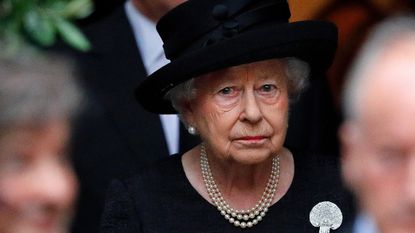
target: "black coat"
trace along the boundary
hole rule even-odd
[[[123,181],[114,181],[110,188],[102,223],[101,233],[222,233],[276,232],[287,233],[315,233],[320,231],[312,226],[309,219],[309,214],[314,205],[323,201],[329,201],[334,203],[341,209],[344,223],[349,222],[351,218],[351,204],[348,193],[344,189],[340,180],[338,165],[334,157],[326,154],[318,154],[307,152],[293,151],[295,169],[293,180],[286,194],[276,203],[269,207],[267,214],[259,224],[252,228],[240,229],[227,222],[215,207],[202,198],[189,182],[183,169],[180,155],[167,158],[155,166],[144,171],[143,173]],[[346,229],[344,224],[338,230],[330,232],[339,233]]]

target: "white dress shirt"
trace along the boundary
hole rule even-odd
[[[169,62],[165,57],[164,52],[162,47],[163,43],[156,29],[156,24],[138,11],[130,1],[126,1],[125,6],[126,15],[132,27],[135,38],[145,69],[149,75],[163,66]],[[171,154],[177,153],[179,148],[179,120],[177,115],[169,114],[167,115],[160,115],[162,125],[169,152]]]
[[[374,220],[372,218],[365,214],[359,214],[356,218],[353,227],[353,233],[378,233]]]

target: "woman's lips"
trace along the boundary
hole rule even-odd
[[[237,138],[236,142],[245,146],[252,147],[258,147],[263,146],[266,142],[268,138],[269,137],[263,136],[245,136],[243,137]]]
[[[246,136],[244,137],[238,138],[238,140],[251,141],[257,141],[267,138],[264,136]]]

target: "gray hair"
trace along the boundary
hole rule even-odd
[[[309,82],[308,78],[310,71],[309,65],[305,62],[296,58],[292,57],[285,58],[279,59],[286,66],[284,71],[286,75],[288,83],[288,90],[290,101],[293,101],[297,99],[302,91],[305,89]],[[172,103],[172,105],[181,116],[182,110],[182,104],[188,102],[194,98],[196,93],[194,86],[194,78],[183,83],[178,85],[172,89],[167,93],[165,98],[170,100]]]
[[[363,90],[365,85],[371,77],[368,77],[367,72],[374,68],[378,60],[384,52],[390,48],[393,44],[411,37],[415,36],[415,16],[395,16],[381,23],[375,27],[364,44],[347,76],[342,98],[344,115],[346,120],[352,120],[358,117]]]
[[[74,79],[74,72],[72,64],[65,57],[50,54],[44,55],[27,52],[11,57],[0,56],[0,131],[25,124],[40,126],[48,121],[56,119],[66,119],[70,120],[79,109],[81,94],[80,90]]]

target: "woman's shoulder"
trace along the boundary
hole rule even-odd
[[[300,203],[303,205],[303,209],[309,210],[318,203],[327,201],[337,204],[343,213],[343,217],[347,220],[352,212],[353,205],[352,205],[350,193],[346,188],[342,180],[338,154],[335,153],[298,150],[292,150],[293,155],[295,162],[295,180],[292,194],[296,197],[293,200],[301,199]]]
[[[337,151],[321,151],[305,150],[295,149],[289,148],[293,156],[295,163],[296,170],[302,169],[300,171],[310,172],[317,175],[317,174],[326,173],[328,172],[338,176],[340,175],[340,171],[339,154]]]
[[[306,150],[292,150],[294,160],[295,170],[295,174],[297,181],[302,185],[308,186],[311,190],[315,190],[319,193],[323,193],[326,191],[340,192],[343,191],[343,183],[341,177],[341,172],[338,154],[334,153]]]

